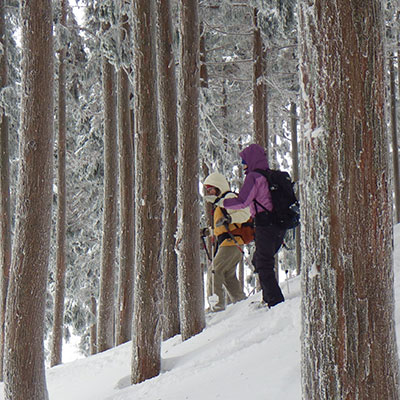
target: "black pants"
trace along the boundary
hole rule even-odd
[[[263,300],[271,307],[279,303],[284,301],[284,297],[275,276],[274,268],[275,266],[275,255],[281,246],[283,241],[286,230],[276,225],[270,225],[264,226],[260,225],[256,225],[255,232],[255,241],[256,249],[253,260],[253,264],[255,267],[255,272],[258,273],[263,295]]]

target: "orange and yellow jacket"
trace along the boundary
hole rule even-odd
[[[217,222],[225,216],[221,208],[218,204],[222,204],[224,199],[233,198],[238,196],[234,193],[230,192],[230,186],[225,177],[221,173],[214,172],[208,176],[204,182],[204,185],[211,185],[217,187],[220,191],[220,196],[204,196],[205,200],[213,203],[216,205],[214,209],[213,222],[214,235],[218,240],[218,236],[228,231],[225,225],[217,226]],[[238,210],[226,209],[226,211],[230,216],[232,220],[228,228],[230,232],[238,227],[234,224],[240,224],[246,222],[250,217],[250,211],[248,207]],[[235,236],[236,242],[229,238],[224,240],[219,246],[231,246],[239,244],[243,246],[243,242],[240,236]]]

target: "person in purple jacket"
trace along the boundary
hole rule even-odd
[[[281,246],[283,241],[286,230],[272,223],[269,218],[268,211],[272,211],[273,207],[269,186],[266,178],[254,170],[259,169],[265,170],[269,168],[268,161],[264,149],[260,146],[256,144],[251,144],[240,153],[245,170],[246,177],[242,188],[236,198],[225,199],[222,206],[227,209],[241,209],[246,207],[250,207],[250,211],[255,220],[255,242],[256,250],[252,261],[259,278],[262,289],[263,302],[270,308],[284,301],[284,297],[275,276],[274,268],[275,266],[275,255]]]

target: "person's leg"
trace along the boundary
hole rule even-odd
[[[225,277],[224,284],[233,303],[242,300],[246,298],[246,296],[236,275],[237,264],[239,263],[242,257],[242,253],[237,246],[226,246],[226,252],[230,254],[227,256],[226,260]]]
[[[213,310],[221,310],[225,309],[225,301],[223,285],[224,279],[225,256],[224,252],[223,247],[219,247],[218,251],[213,261],[214,286],[213,291],[218,297],[218,302],[213,306]]]
[[[269,226],[257,226],[255,234],[256,254],[255,252],[254,260],[256,271],[259,275],[260,282],[263,293],[263,300],[271,307],[285,300],[275,276],[274,268],[275,266],[275,260],[274,256],[282,244],[285,231],[274,225]]]

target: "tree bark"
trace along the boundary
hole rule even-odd
[[[0,260],[1,285],[0,287],[1,293],[0,328],[0,381],[3,381],[4,334],[7,295],[9,280],[9,275],[11,260],[11,223],[10,200],[10,177],[9,154],[9,134],[8,117],[5,112],[4,108],[0,107],[0,188],[1,192],[0,201]],[[2,54],[0,54],[0,89],[7,87],[8,83],[7,48],[7,41],[5,25],[5,0],[0,0],[0,42],[2,49]]]
[[[97,351],[101,352],[114,347],[114,335],[115,279],[115,271],[117,228],[117,190],[118,186],[117,127],[115,92],[115,73],[113,65],[103,55],[102,62],[102,76],[104,107],[104,200],[102,249],[99,306],[97,329]],[[103,32],[110,28],[108,23],[103,23]]]
[[[383,3],[377,0],[335,0],[330,2],[301,0],[299,4],[301,69],[304,109],[302,151],[303,190],[301,194],[302,214],[302,259],[303,315],[302,348],[303,399],[399,399],[399,381],[397,348],[395,339],[392,247],[392,189],[389,171],[388,150],[385,116],[385,80]]]
[[[400,223],[400,187],[399,164],[398,137],[397,136],[397,119],[396,104],[395,75],[393,58],[394,56],[392,52],[389,57],[390,90],[390,104],[391,126],[392,147],[393,157],[393,179],[395,198],[395,219],[396,223]]]
[[[53,169],[53,56],[52,6],[49,0],[22,1],[20,6],[22,34],[22,89],[20,131],[20,153],[19,176],[17,198],[15,238],[6,316],[5,399],[10,400],[43,400],[48,398],[46,385],[43,342],[46,290],[49,255],[51,223]]]
[[[199,88],[199,36],[198,5],[196,0],[181,1],[180,6],[180,70],[179,83],[178,140],[180,158],[178,165],[178,220],[179,220],[177,240],[180,305],[181,331],[183,341],[203,331],[205,324],[203,285],[199,249],[199,196],[198,192],[199,172],[199,134],[198,130],[199,114],[198,106]]]
[[[200,22],[200,57],[200,86],[203,88],[208,88],[208,72],[206,62],[206,49],[204,31],[204,24]]]
[[[66,223],[66,102],[65,100],[66,96],[65,87],[66,83],[65,68],[66,49],[65,46],[59,51],[58,82],[58,159],[57,201],[58,207],[57,213],[56,264],[56,277],[55,288],[51,350],[51,358],[50,363],[51,367],[62,363],[63,322],[64,318],[65,285],[66,263],[65,257]],[[64,28],[66,25],[66,4],[65,0],[61,0],[61,16],[60,23]]]
[[[254,31],[253,54],[254,61],[253,72],[253,112],[254,134],[254,141],[266,149],[268,148],[267,135],[266,100],[266,86],[264,82],[264,57],[263,46],[260,28],[258,25],[258,10],[254,8]]]
[[[163,287],[161,257],[162,208],[161,203],[161,161],[160,140],[157,124],[157,101],[156,84],[155,41],[153,33],[154,4],[153,0],[133,0],[133,15],[135,23],[133,31],[134,49],[134,70],[135,84],[134,88],[135,114],[135,228],[136,248],[135,261],[136,271],[134,301],[134,310],[132,352],[132,368],[131,381],[135,384],[158,375],[160,371],[161,357],[161,342],[163,295]]]
[[[292,146],[292,179],[295,183],[299,181],[299,155],[298,144],[297,123],[298,119],[297,114],[297,106],[295,102],[291,102],[290,113],[291,140]],[[301,254],[300,231],[300,226],[295,228],[295,240],[296,262],[296,272],[298,276],[301,271]],[[298,199],[299,197],[298,188],[297,186],[296,194]]]
[[[97,354],[97,322],[96,324],[97,316],[97,306],[96,297],[93,295],[91,295],[90,300],[90,308],[92,316],[92,323],[90,327],[90,354],[92,355]]]
[[[206,264],[207,268],[206,269],[207,272],[205,286],[206,284],[206,291],[205,289],[207,300],[214,294],[213,276],[212,269],[213,271],[212,261],[214,250],[213,241],[211,236],[207,236],[209,237],[204,238],[203,247],[205,243],[206,248],[203,249],[205,250],[207,259]],[[204,214],[206,223],[206,227],[209,228],[213,226],[212,211],[212,204],[208,202],[204,202]],[[204,160],[202,162],[202,174],[204,179],[208,176],[210,172],[208,167]],[[207,258],[210,257],[211,259]]]
[[[177,228],[177,212],[176,208],[177,196],[177,166],[178,150],[177,127],[177,94],[176,85],[175,62],[173,51],[173,32],[170,5],[169,0],[157,0],[157,51],[159,108],[161,134],[162,138],[162,153],[163,161],[162,178],[164,206],[163,211],[162,252],[162,260],[164,279],[164,309],[163,338],[167,339],[180,333],[178,288],[177,257],[175,251],[175,239]]]
[[[120,213],[121,217],[120,226],[120,265],[119,284],[117,330],[116,341],[117,345],[124,343],[131,340],[131,336],[133,312],[134,260],[135,255],[134,252],[135,247],[134,242],[134,171],[133,134],[131,122],[130,95],[130,89],[129,76],[125,69],[121,67],[118,72],[118,110],[119,116],[118,120],[120,164]],[[128,18],[125,14],[122,21],[121,40],[127,40],[130,34],[130,26]]]

